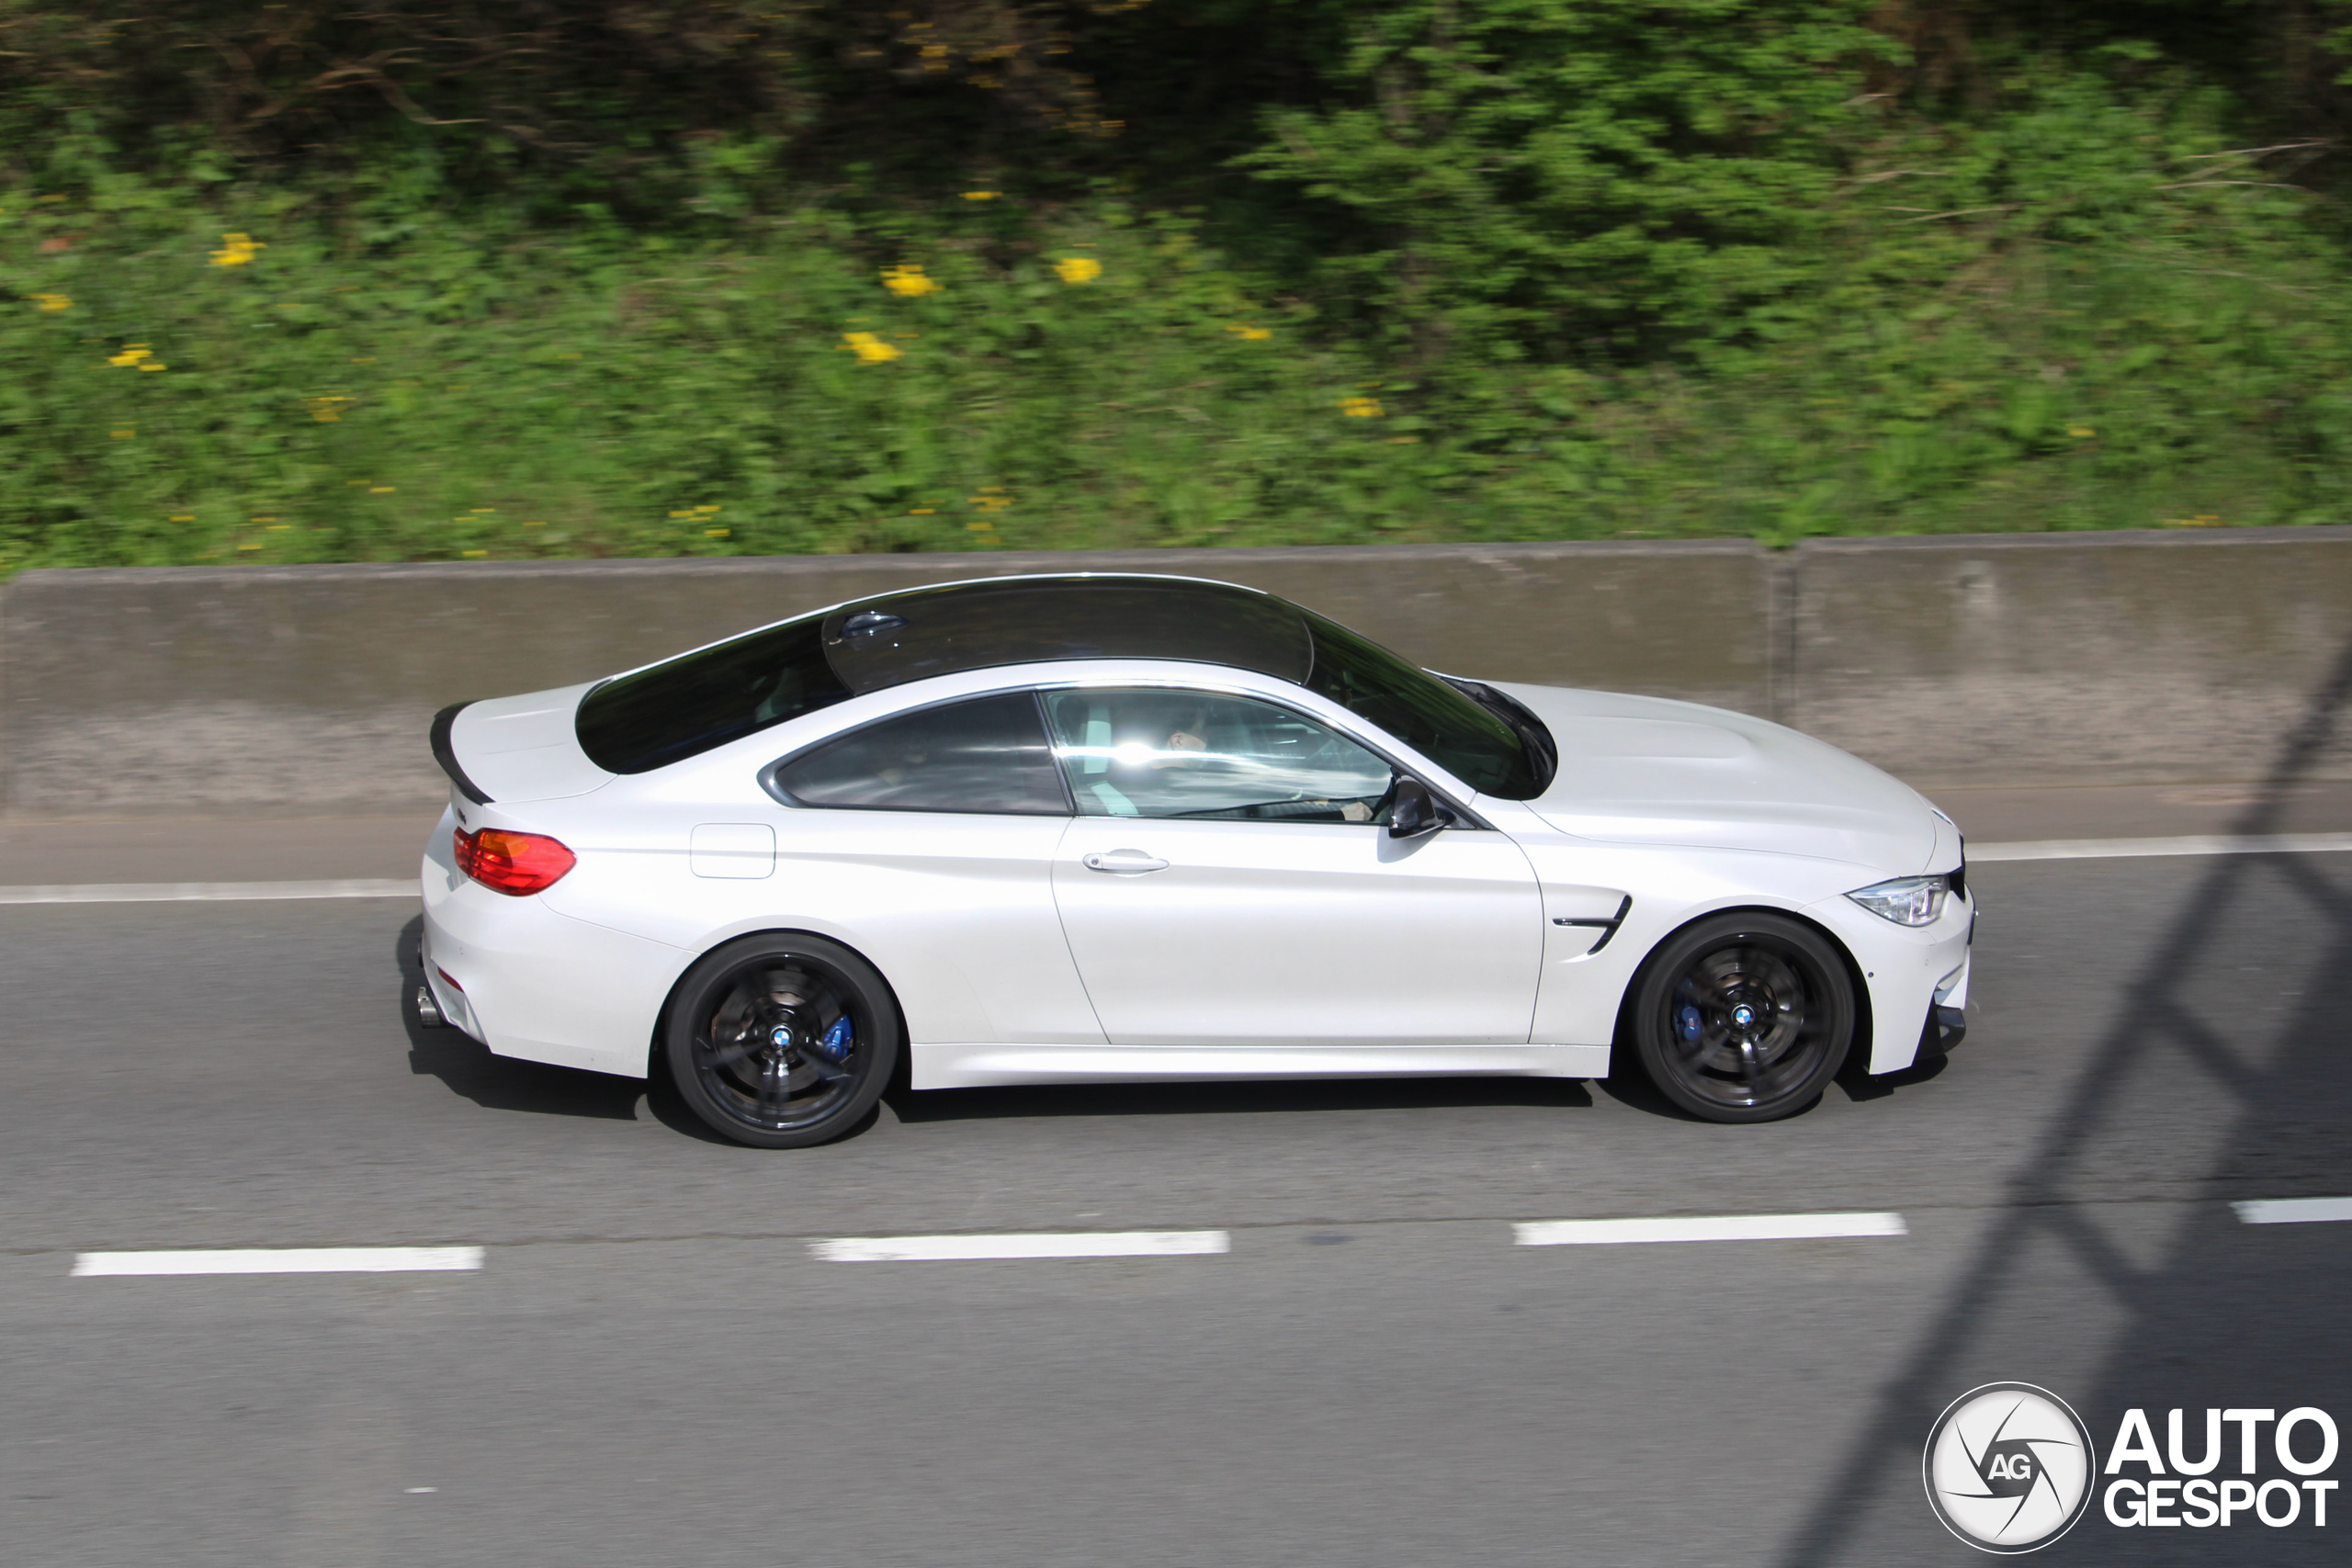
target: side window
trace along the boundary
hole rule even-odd
[[[947,705],[885,719],[820,745],[774,770],[772,787],[792,805],[820,807],[1020,815],[1068,815],[1070,807],[1044,732],[1034,694],[1024,691]]]
[[[1046,701],[1055,748],[1080,815],[1366,823],[1378,819],[1393,778],[1389,765],[1364,748],[1314,721],[1272,705],[1244,698],[1168,689],[1084,689],[1047,693]]]

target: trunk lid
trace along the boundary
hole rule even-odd
[[[580,699],[595,682],[585,682],[540,692],[458,705],[442,711],[434,721],[431,739],[435,756],[460,794],[481,804],[542,800],[578,795],[596,789],[615,776],[589,761],[575,739],[574,717]]]

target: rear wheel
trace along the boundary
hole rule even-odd
[[[878,973],[849,949],[820,938],[764,933],[730,942],[704,956],[682,981],[666,1026],[666,1055],[682,1098],[708,1124],[731,1141],[765,1148],[802,1147],[827,1142],[850,1131],[873,1106],[887,1086],[901,1048],[896,1008]]]
[[[1678,933],[1653,954],[1636,991],[1630,1020],[1634,1044],[1648,1077],[1671,1101],[1698,1116],[1720,1122],[1761,1122],[1792,1114],[1816,1100],[1846,1058],[1853,1038],[1856,1012],[1853,987],[1841,955],[1823,935],[1796,920],[1767,914],[1736,913],[1703,920]]]

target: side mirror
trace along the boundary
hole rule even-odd
[[[1424,785],[1409,776],[1398,776],[1394,788],[1387,832],[1391,838],[1400,840],[1416,838],[1434,832],[1451,824],[1453,818],[1452,814],[1434,801]]]

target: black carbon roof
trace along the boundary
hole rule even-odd
[[[1540,793],[1551,773],[1533,759],[1550,741],[1530,744],[1515,720],[1341,626],[1265,592],[1209,581],[1136,574],[1071,574],[988,580],[887,593],[756,630],[601,682],[582,697],[574,726],[582,752],[600,768],[620,774],[646,773],[861,694],[934,676],[1016,664],[1102,659],[1175,660],[1247,669],[1303,686],[1345,707],[1448,768],[1473,788],[1524,800]],[[447,748],[454,710],[436,721],[436,754],[462,786],[462,759]]]
[[[1301,613],[1280,598],[1233,585],[1189,579],[1102,574],[1071,574],[977,581],[916,589],[859,601],[828,615],[820,634],[826,660],[852,694],[866,693],[920,679],[996,666],[1052,660],[1128,658],[1174,660],[1235,666],[1303,684],[1314,661],[1313,639]]]

